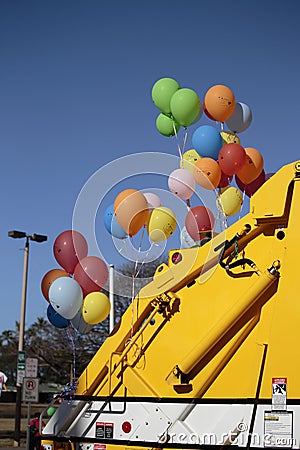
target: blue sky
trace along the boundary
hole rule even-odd
[[[194,89],[202,100],[208,88],[216,84],[225,84],[233,90],[237,100],[249,104],[253,114],[253,121],[249,129],[240,135],[242,146],[257,148],[265,158],[265,172],[274,172],[283,165],[299,158],[298,141],[300,92],[299,87],[299,56],[300,30],[298,25],[300,8],[299,1],[256,0],[248,1],[155,1],[144,3],[133,1],[102,2],[94,0],[26,0],[1,0],[0,5],[0,79],[1,217],[0,250],[1,304],[0,331],[13,328],[20,315],[20,309],[24,242],[7,238],[7,232],[13,229],[48,235],[48,242],[41,244],[31,243],[30,252],[26,324],[30,324],[39,316],[46,316],[47,303],[40,292],[41,277],[49,270],[58,266],[53,256],[52,247],[57,234],[72,227],[72,216],[78,195],[93,174],[116,159],[137,153],[154,152],[158,171],[160,167],[160,152],[178,156],[176,139],[161,136],[155,128],[155,119],[158,112],[151,99],[151,88],[158,78],[174,77],[181,86]],[[123,184],[114,187],[101,203],[95,224],[98,244],[109,263],[118,264],[121,257],[111,249],[110,237],[104,229],[101,215]],[[123,186],[135,188],[163,187],[165,182],[145,177],[128,179]],[[209,122],[202,118],[198,125],[190,126],[186,149],[191,148],[191,136],[196,127]],[[111,168],[101,177],[109,181]]]

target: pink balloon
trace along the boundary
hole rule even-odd
[[[79,260],[87,256],[88,250],[88,245],[85,238],[81,233],[74,230],[67,230],[58,235],[55,241],[53,246],[53,250],[54,256],[56,260],[64,270],[70,274],[73,274],[75,267]]]
[[[168,181],[168,185],[171,192],[182,200],[186,200],[190,199],[193,194],[196,187],[196,182],[193,175],[190,171],[186,169],[181,168],[173,171],[170,175]]]
[[[95,256],[87,256],[80,260],[76,266],[74,272],[74,279],[78,282],[82,289],[84,297],[89,293],[99,291],[103,288],[108,278],[108,268],[103,260]]]
[[[147,193],[143,193],[146,198],[147,202],[149,206],[149,209],[152,210],[161,206],[162,206],[161,200],[158,195],[157,195],[153,193],[149,192]]]
[[[249,197],[250,197],[263,185],[266,180],[266,176],[264,170],[261,173],[255,180],[248,184],[244,184],[238,177],[237,174],[235,177],[236,183],[239,188],[243,192]]]

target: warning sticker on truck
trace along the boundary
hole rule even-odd
[[[286,410],[287,388],[287,378],[272,378],[272,409],[279,410]]]
[[[264,411],[264,447],[284,447],[289,448],[293,446],[293,413],[290,411]]]
[[[96,422],[96,433],[95,437],[99,439],[113,439],[114,433],[114,423],[110,422]]]

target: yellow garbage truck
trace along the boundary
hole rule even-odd
[[[215,449],[230,445],[236,448],[300,448],[300,283],[297,279],[300,275],[300,160],[285,166],[265,182],[251,198],[249,213],[215,236],[203,246],[172,250],[168,253],[168,263],[159,265],[151,282],[141,289],[131,305],[79,378],[76,393],[64,399],[42,432],[42,443],[45,450],[71,449],[94,450],[135,450],[163,448],[204,448]]]

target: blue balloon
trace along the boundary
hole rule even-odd
[[[221,136],[217,129],[212,126],[208,125],[204,125],[196,129],[192,136],[192,140],[193,148],[203,157],[209,157],[217,161],[219,152],[223,145],[223,141]]]
[[[51,304],[49,304],[47,310],[47,317],[50,323],[56,327],[61,329],[66,328],[70,325],[70,320],[66,319],[59,314],[55,311]]]
[[[75,279],[67,277],[61,277],[54,280],[49,289],[49,299],[50,303],[56,312],[66,319],[70,319],[74,318],[78,311],[82,307],[83,295],[82,290],[79,284]]]
[[[114,204],[110,204],[107,208],[104,213],[104,225],[106,229],[112,236],[117,238],[120,239],[125,239],[128,235],[117,221],[117,220],[114,213]]]

